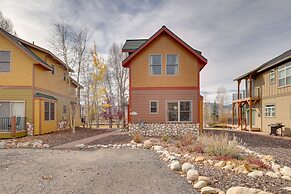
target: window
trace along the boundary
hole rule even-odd
[[[168,111],[168,121],[191,121],[191,101],[177,101],[175,102],[169,102],[167,103]]]
[[[279,73],[278,79],[279,83],[279,87],[290,85],[291,85],[291,62],[288,63],[279,67],[278,70],[278,75]]]
[[[64,73],[63,78],[64,81],[66,81],[67,77],[66,73]]]
[[[10,72],[10,51],[0,51],[0,72]]]
[[[166,69],[167,75],[177,75],[178,73],[178,58],[177,54],[168,54],[167,57],[167,65]]]
[[[161,55],[150,55],[150,71],[151,75],[161,75],[162,70],[162,66]]]
[[[56,74],[55,73],[55,67],[56,66],[52,65],[52,75]]]
[[[54,120],[55,116],[55,103],[46,102],[44,103],[45,107],[44,109],[45,113],[45,120]]]
[[[265,108],[265,117],[275,117],[275,105],[266,105]]]
[[[65,104],[63,107],[63,114],[66,114],[67,110],[67,108]]]
[[[151,114],[158,113],[158,101],[150,101],[150,112]]]
[[[276,70],[272,69],[270,71],[270,82],[271,84],[275,83],[275,71]]]

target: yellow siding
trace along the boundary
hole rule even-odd
[[[34,134],[36,135],[40,134],[40,99],[35,99],[34,102],[35,113],[34,118]]]
[[[0,72],[0,86],[32,86],[32,72],[34,60],[31,58],[15,44],[0,34],[0,51],[10,51],[10,57],[11,55],[10,63],[11,61],[10,68],[10,72]]]
[[[30,89],[1,89],[0,87],[0,102],[1,100],[16,101],[24,101],[25,103],[25,109],[26,121],[28,122],[32,122],[32,117],[33,113],[32,108],[32,90]]]
[[[136,56],[132,59],[131,64],[131,79],[132,87],[191,87],[199,85],[198,81],[198,75],[199,71],[197,58],[188,51],[167,34],[162,34],[158,37],[142,51]],[[162,76],[151,76],[149,66],[149,58],[151,54],[162,54]],[[179,72],[177,76],[170,75],[166,75],[166,54],[178,54],[179,62]]]

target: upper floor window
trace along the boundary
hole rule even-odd
[[[271,84],[275,83],[275,71],[276,70],[272,69],[270,71],[270,82]]]
[[[10,72],[10,51],[0,51],[0,72]]]
[[[265,117],[275,117],[275,105],[273,104],[269,105],[266,105],[265,108]]]
[[[150,55],[150,71],[151,75],[161,75],[162,69],[162,60],[161,55]]]
[[[150,112],[151,114],[158,113],[158,101],[150,101]]]
[[[178,73],[178,55],[176,54],[168,54],[167,57],[167,65],[166,67],[167,75],[177,75]]]
[[[46,102],[44,103],[45,107],[44,109],[45,117],[44,119],[47,120],[54,120],[55,116],[55,103]]]
[[[279,73],[278,79],[279,83],[279,87],[290,85],[291,85],[291,62],[288,63],[283,65],[278,68],[278,75]]]

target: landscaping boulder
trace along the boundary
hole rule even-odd
[[[221,162],[217,162],[217,163],[213,165],[216,167],[222,168],[223,167],[227,164],[226,163],[225,161],[219,161]]]
[[[256,171],[258,170],[248,173],[248,176],[253,178],[260,177],[264,175],[263,171]]]
[[[198,179],[198,181],[205,181],[208,185],[211,181],[210,178],[205,176],[199,176]]]
[[[162,152],[164,149],[164,147],[162,146],[153,146],[154,151],[158,152]]]
[[[80,149],[85,148],[85,144],[79,144],[75,146],[75,147]]]
[[[261,192],[261,190],[252,188],[242,187],[232,187],[228,189],[226,193],[227,194],[259,194],[257,193]]]
[[[173,161],[170,165],[170,169],[174,171],[180,171],[181,170],[181,166],[179,162],[177,161]]]
[[[200,190],[204,187],[208,186],[206,185],[208,184],[204,181],[198,181],[198,182],[194,184],[194,188]]]
[[[151,140],[145,140],[143,146],[144,144],[144,148],[149,149],[153,146],[153,142],[152,144]]]
[[[6,142],[5,141],[1,141],[0,144],[0,149],[4,149],[6,145]]]
[[[191,169],[187,171],[187,180],[191,181],[195,181],[198,180],[199,176],[199,172],[198,171],[194,169]]]
[[[203,162],[205,158],[204,156],[199,156],[195,158],[195,162]]]
[[[186,172],[190,169],[194,168],[194,165],[188,162],[185,162],[182,166],[182,171],[185,172]]]
[[[285,165],[281,171],[282,175],[288,176],[291,177],[291,168],[286,166]]]
[[[280,177],[285,180],[291,181],[291,177],[287,176],[283,175],[285,176]]]
[[[201,194],[217,194],[220,192],[218,190],[212,187],[205,186],[207,187],[203,187],[201,190]]]
[[[279,173],[275,173],[270,171],[265,174],[268,176],[274,178],[279,178],[281,177],[277,174]]]

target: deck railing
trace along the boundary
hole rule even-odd
[[[24,117],[0,117],[0,132],[13,132],[14,128],[16,132],[26,130],[26,118]]]
[[[243,99],[251,97],[250,96],[250,95],[249,91],[245,90],[242,90],[240,93],[240,97],[239,99]],[[260,88],[255,88],[253,92],[252,97],[260,97]],[[238,94],[236,93],[234,93],[233,96],[233,101],[238,100]]]

